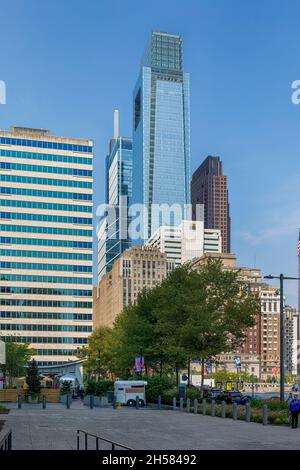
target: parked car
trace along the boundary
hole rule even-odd
[[[220,395],[219,400],[224,401],[228,404],[231,404],[235,402],[238,404],[244,405],[245,404],[249,401],[249,398],[238,391],[227,391],[229,392],[224,392]]]
[[[215,388],[214,388],[207,390],[204,394],[204,398],[212,399],[217,400],[221,395],[222,394],[221,389]]]

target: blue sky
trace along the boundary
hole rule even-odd
[[[300,2],[296,0],[179,0],[88,0],[84,2],[76,0],[0,0],[0,80],[5,80],[7,87],[7,105],[0,105],[0,128],[7,129],[12,125],[48,128],[56,135],[94,138],[95,144],[95,205],[104,201],[104,160],[112,133],[113,109],[119,108],[122,134],[130,136],[132,120],[132,91],[138,73],[141,56],[151,29],[183,34],[185,70],[191,73],[191,133],[192,167],[193,171],[208,154],[220,156],[229,179],[232,226],[232,250],[237,254],[240,265],[260,267],[264,273],[297,275],[297,256],[296,249],[300,219],[300,107],[291,103],[291,83],[300,77],[299,54],[299,30]],[[286,293],[289,303],[297,305],[297,285],[292,281],[286,284]]]

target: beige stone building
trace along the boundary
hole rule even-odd
[[[279,377],[280,361],[280,297],[278,289],[267,285],[263,284],[261,288],[261,373],[263,379],[271,376]]]
[[[166,277],[167,273],[167,263],[166,254],[161,253],[157,248],[136,246],[124,251],[120,258],[114,264],[111,272],[105,274],[102,278],[98,286],[94,290],[93,321],[93,328],[95,329],[100,326],[112,326],[118,314],[122,311],[125,306],[134,303],[139,292],[144,288],[151,288],[161,283],[162,279]]]
[[[249,284],[251,291],[258,294],[261,300],[261,309],[257,314],[255,326],[249,328],[242,348],[234,354],[241,356],[241,368],[244,372],[246,366],[250,374],[251,372],[263,379],[270,377],[279,375],[279,367],[280,345],[279,341],[280,333],[280,329],[279,314],[280,310],[279,303],[279,294],[278,290],[262,282],[261,270],[254,268],[238,267],[235,254],[221,254],[206,254],[201,259],[194,261],[193,266],[196,269],[204,263],[208,257],[218,259],[222,262],[224,269],[233,270],[239,270],[239,278]],[[232,354],[224,354],[218,359],[230,368],[233,363],[233,358]],[[260,357],[260,363],[258,368],[257,358]]]

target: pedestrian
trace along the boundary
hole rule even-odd
[[[84,396],[84,389],[82,385],[79,387],[79,395],[81,400],[83,400]]]
[[[290,403],[289,409],[291,414],[291,427],[294,429],[298,427],[298,422],[299,406],[300,404],[295,395],[294,397]]]
[[[293,397],[292,393],[289,393],[289,395],[286,401],[290,403],[293,399]]]

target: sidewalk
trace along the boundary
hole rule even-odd
[[[188,414],[184,412],[152,409],[134,409],[125,407],[120,410],[115,410],[111,407],[91,409],[81,403],[74,401],[69,409],[60,404],[47,404],[47,408],[43,410],[41,405],[24,404],[22,409],[17,409],[16,404],[5,418],[12,428],[13,436],[13,449],[24,450],[35,450],[39,449],[56,450],[65,450],[76,449],[76,430],[80,429],[107,438],[136,449],[214,449],[300,449],[300,429],[294,430],[287,427],[264,425],[198,415]],[[89,441],[94,446],[95,442]]]

